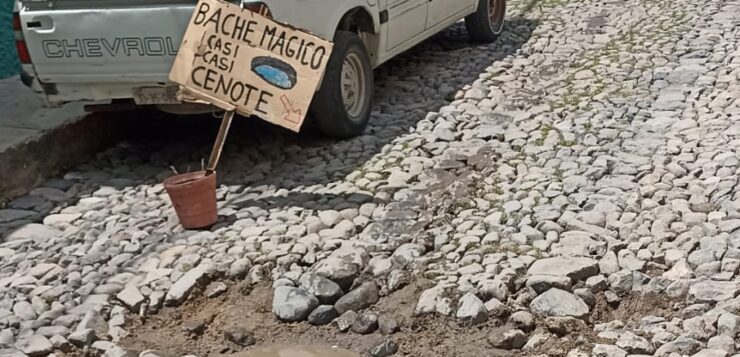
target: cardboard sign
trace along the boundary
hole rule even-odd
[[[332,43],[305,32],[277,22],[233,4],[218,0],[200,0],[197,4],[170,74],[170,79],[182,86],[179,97],[183,101],[212,104],[228,111],[233,110],[244,115],[255,115],[263,119],[294,131],[299,131],[313,96],[322,78],[333,47]]]

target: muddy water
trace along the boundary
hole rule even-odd
[[[318,346],[272,346],[268,347],[265,347],[253,349],[247,352],[236,355],[238,357],[359,357],[359,354],[344,349]]]

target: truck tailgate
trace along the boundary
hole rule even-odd
[[[21,11],[21,20],[25,37],[36,73],[42,82],[57,83],[167,82],[169,71],[194,8],[194,4],[96,8],[90,9],[64,9]]]

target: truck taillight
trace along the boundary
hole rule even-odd
[[[13,30],[16,31],[22,31],[22,29],[20,17],[18,13],[13,13],[12,23],[13,25]]]
[[[18,12],[14,12],[12,20],[14,33],[15,33],[15,40],[16,48],[19,59],[22,64],[30,64],[31,60],[27,45],[23,37],[21,20]]]
[[[16,48],[20,62],[23,64],[31,64],[31,59],[29,51],[25,41],[21,40],[16,40]]]

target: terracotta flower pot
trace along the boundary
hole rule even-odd
[[[218,219],[216,196],[216,173],[206,174],[206,171],[199,171],[174,176],[166,179],[163,184],[172,202],[180,222],[183,227],[187,229],[194,229],[206,227],[215,224]]]

